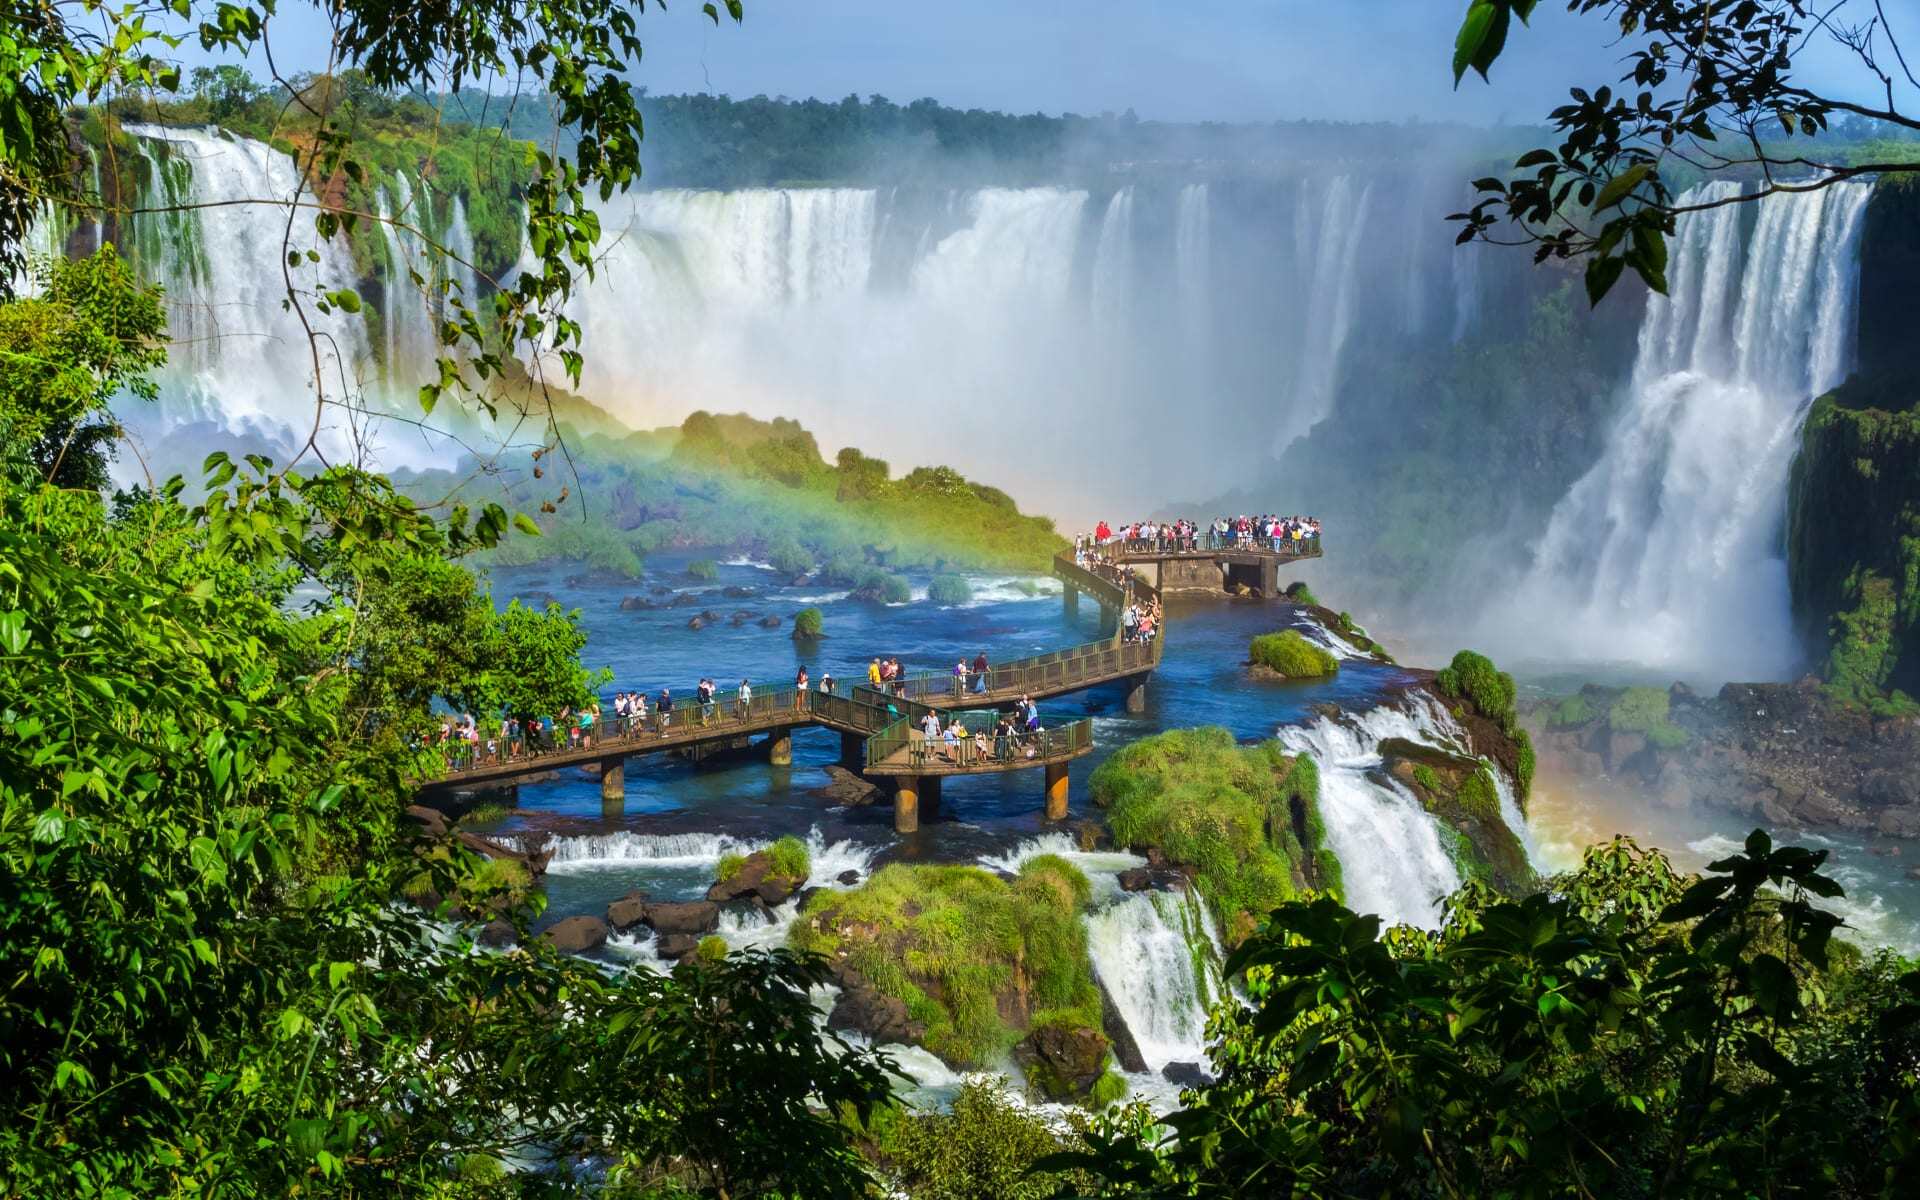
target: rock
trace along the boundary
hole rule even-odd
[[[512,923],[497,918],[483,926],[477,937],[479,943],[486,946],[497,948],[513,945],[517,940],[517,935]]]
[[[738,610],[731,614],[731,619],[736,623],[757,619],[758,614],[750,610]]]
[[[687,621],[686,629],[697,631],[703,628],[705,623],[702,617],[696,616]]]
[[[1104,1072],[1110,1046],[1105,1034],[1091,1028],[1048,1024],[1034,1029],[1014,1047],[1013,1056],[1022,1068],[1030,1085],[1046,1098],[1057,1101],[1069,1101],[1085,1096]]]
[[[1906,874],[1907,878],[1915,880],[1920,880],[1920,867],[1909,868]]]
[[[1885,809],[1879,813],[1876,825],[1879,832],[1885,836],[1907,838],[1920,838],[1920,806],[1902,806],[1904,807]]]
[[[664,585],[655,585],[650,590],[651,594],[657,596],[663,596],[672,594],[672,589]]]
[[[445,815],[438,810],[424,805],[409,805],[405,811],[405,816],[420,827],[419,831],[422,837],[435,840],[445,837],[449,829]]]
[[[552,593],[544,591],[533,591],[526,593],[522,593],[515,597],[521,601],[523,606],[542,611],[549,606],[562,604],[560,599]]]
[[[840,885],[850,887],[859,883],[860,875],[857,870],[850,869],[839,874],[835,879]]]
[[[1146,867],[1139,867],[1121,871],[1117,878],[1122,891],[1133,892],[1147,891],[1153,885],[1153,871]]]
[[[1102,1002],[1102,1022],[1103,1032],[1111,1044],[1115,1060],[1123,1070],[1135,1073],[1145,1072],[1148,1068],[1137,1042],[1105,986],[1096,979],[1096,987],[1100,994]]]
[[[925,1033],[925,1027],[912,1019],[904,1001],[883,994],[855,972],[843,972],[842,990],[828,1017],[828,1026],[831,1030],[860,1032],[876,1044],[917,1044]]]
[[[721,595],[730,598],[751,598],[757,594],[754,588],[738,585],[730,585],[722,588]]]
[[[1170,1062],[1162,1068],[1161,1075],[1164,1080],[1184,1088],[1194,1088],[1203,1087],[1212,1080],[1199,1063],[1183,1062]]]
[[[551,858],[551,850],[541,850],[530,853],[525,853],[506,845],[469,832],[457,831],[454,835],[456,841],[468,850],[491,859],[509,859],[520,863],[527,871],[530,878],[536,879],[544,875],[547,865]]]
[[[644,922],[647,908],[647,894],[636,890],[631,891],[608,906],[605,917],[614,930],[623,932]]]
[[[708,901],[721,903],[752,898],[768,908],[777,907],[791,897],[796,886],[804,881],[771,875],[772,860],[766,852],[760,851],[747,856],[737,872],[730,879],[715,882],[706,893]]]
[[[694,953],[698,947],[700,938],[686,934],[666,934],[657,938],[655,944],[655,952],[661,958],[673,961],[679,961]]]
[[[825,889],[818,886],[804,888],[794,897],[797,910],[804,912],[811,898]]]
[[[677,934],[704,935],[717,929],[719,914],[719,904],[709,901],[688,901],[684,902],[655,902],[647,905],[644,922],[660,935]]]
[[[682,593],[676,595],[671,603],[671,607],[687,607],[702,604],[704,599],[697,593]]]
[[[717,622],[721,619],[720,614],[712,610],[703,610],[699,615],[700,619],[710,624]]]
[[[609,928],[606,920],[595,916],[577,916],[563,919],[540,934],[541,938],[563,953],[578,954],[600,948],[607,942]]]
[[[814,794],[834,805],[850,807],[857,807],[872,803],[880,796],[880,788],[851,771],[836,765],[828,765],[823,768],[830,781],[827,786],[815,790]]]
[[[760,619],[758,623],[760,627],[768,629],[777,629],[783,624],[779,617],[773,615],[769,615]]]
[[[623,611],[651,610],[657,607],[656,603],[647,597],[638,595],[626,596],[620,601],[619,609]]]
[[[809,577],[804,574],[794,576],[788,583],[787,586],[792,587],[802,587],[807,585],[809,581]]]

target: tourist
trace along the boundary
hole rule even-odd
[[[829,695],[833,693],[835,684],[830,669],[825,669],[819,682],[819,692]]]
[[[1002,712],[995,725],[995,758],[1003,761],[1011,757],[1015,733],[1015,724],[1011,714]]]
[[[752,698],[752,690],[749,681],[743,678],[737,690],[737,718],[742,721],[746,721]]]
[[[667,731],[671,722],[672,710],[672,700],[669,687],[662,687],[657,707],[659,731],[663,736]]]
[[[710,678],[702,677],[696,685],[696,701],[700,705],[702,726],[708,725],[713,715],[716,687]]]
[[[883,673],[880,659],[876,656],[871,661],[868,668],[868,681],[870,686],[876,689],[880,688],[883,681]]]
[[[957,715],[951,718],[942,735],[943,741],[942,756],[946,761],[957,764],[960,743],[966,732]]]
[[[983,650],[977,654],[972,666],[973,693],[984,695],[988,690],[988,678],[990,667],[987,655]]]
[[[809,682],[808,674],[805,666],[801,665],[797,672],[795,682],[795,694],[793,706],[796,711],[805,709]]]
[[[962,658],[957,661],[952,673],[954,683],[952,693],[956,696],[964,695],[969,672],[966,660]]]
[[[941,728],[937,712],[929,710],[920,718],[919,727],[923,748],[923,752],[934,745],[939,739],[941,732]]]

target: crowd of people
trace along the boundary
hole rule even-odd
[[[1255,548],[1301,553],[1317,548],[1322,526],[1317,518],[1271,514],[1220,516],[1204,526],[1189,520],[1131,522],[1115,528],[1102,519],[1091,534],[1082,534],[1075,537],[1075,562],[1083,566],[1101,556],[1103,547],[1118,547],[1134,551],[1182,553]]]
[[[1128,604],[1121,614],[1121,628],[1123,641],[1130,643],[1150,643],[1161,629],[1162,611],[1160,600],[1156,597],[1144,604],[1137,602]]]
[[[968,731],[959,713],[950,713],[944,723],[937,711],[929,710],[921,716],[917,731],[926,750],[947,762],[958,764],[967,756],[963,747],[970,743],[974,757],[1002,761],[1019,757],[1034,758],[1039,752],[1042,729],[1037,702],[1023,693],[1012,710],[999,712],[990,733],[985,727]]]

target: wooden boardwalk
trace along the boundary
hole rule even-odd
[[[1160,661],[1163,641],[1123,642],[1118,613],[1129,603],[1157,600],[1155,589],[1124,566],[1105,564],[1083,567],[1064,554],[1055,557],[1054,572],[1064,582],[1070,612],[1082,591],[1095,599],[1103,612],[1103,636],[1095,642],[993,666],[978,683],[937,672],[908,676],[885,691],[862,684],[843,692],[797,691],[792,686],[752,687],[749,701],[726,692],[707,705],[691,699],[678,701],[669,713],[606,728],[587,745],[542,747],[520,741],[462,763],[422,785],[437,789],[497,787],[568,767],[600,766],[603,798],[611,803],[624,797],[624,763],[628,757],[668,751],[696,752],[746,743],[763,734],[771,762],[790,764],[792,730],[819,725],[842,733],[843,758],[870,775],[894,780],[896,827],[904,832],[917,828],[919,799],[937,802],[940,779],[952,775],[985,774],[1037,768],[1046,771],[1046,811],[1051,820],[1066,816],[1066,764],[1092,750],[1091,720],[1085,719],[1011,739],[994,739],[989,733],[1001,710],[1025,695],[1037,701],[1119,681],[1129,682],[1128,707],[1138,709],[1147,677]],[[940,715],[943,726],[958,717],[970,735],[949,751],[943,739],[927,744],[918,724],[929,711]]]

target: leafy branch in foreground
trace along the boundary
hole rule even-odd
[[[1572,88],[1571,103],[1552,110],[1550,122],[1564,140],[1520,155],[1507,176],[1473,181],[1481,196],[1471,208],[1450,218],[1462,224],[1458,239],[1534,245],[1535,259],[1584,259],[1589,299],[1597,304],[1629,267],[1655,292],[1666,291],[1667,240],[1682,213],[1784,193],[1816,191],[1851,178],[1920,171],[1919,79],[1881,0],[1843,0],[1815,7],[1804,0],[1566,0],[1573,14],[1604,14],[1627,47],[1620,87]],[[1452,69],[1457,83],[1471,69],[1484,77],[1506,48],[1512,21],[1527,22],[1539,0],[1472,0],[1456,37]],[[1807,85],[1796,72],[1796,59],[1816,36],[1831,41],[1854,59],[1868,100]],[[1834,155],[1820,140],[1836,117],[1853,119],[1898,135],[1857,155]],[[1689,200],[1674,193],[1672,177],[1721,174],[1756,184],[1730,195]]]

